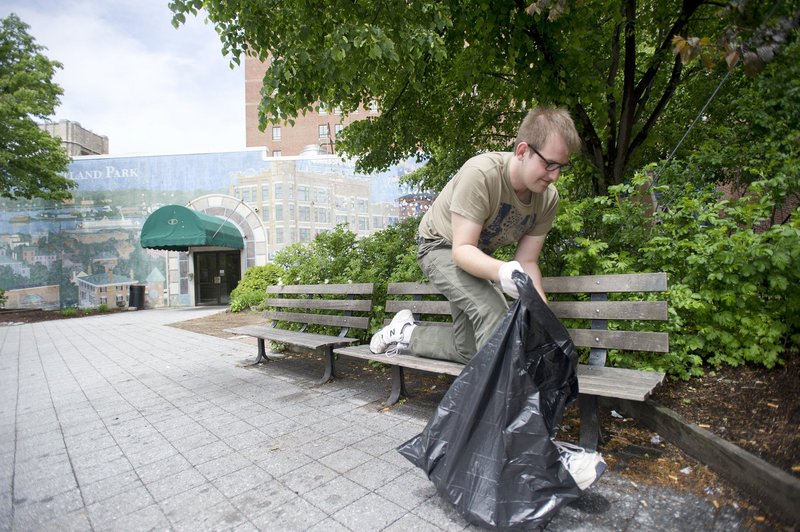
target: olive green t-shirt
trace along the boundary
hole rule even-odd
[[[513,153],[507,152],[491,152],[476,156],[467,161],[455,176],[450,180],[422,218],[419,228],[419,235],[426,239],[444,239],[451,243],[453,238],[451,213],[456,213],[482,226],[478,246],[484,253],[491,254],[498,248],[507,244],[516,243],[525,235],[540,236],[547,234],[553,223],[558,209],[559,195],[552,183],[542,194],[533,193],[529,203],[523,203],[514,192],[509,179],[509,166]]]

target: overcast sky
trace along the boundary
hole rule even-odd
[[[191,17],[177,29],[172,26],[168,0],[1,0],[0,18],[14,12],[30,27],[29,32],[39,44],[47,47],[46,56],[63,64],[54,79],[65,90],[53,120],[69,119],[96,133],[109,137],[110,153],[114,155],[188,153],[244,149],[244,73],[242,67],[230,68],[230,60],[221,54],[221,43],[212,26],[199,18]]]

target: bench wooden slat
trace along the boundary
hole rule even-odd
[[[410,309],[414,314],[437,315],[451,315],[451,304],[447,301],[415,301],[409,300],[405,301],[399,300],[387,300],[385,308],[387,312],[394,313],[404,309]]]
[[[668,320],[668,310],[667,301],[552,301],[548,305],[559,318],[573,318],[619,320]]]
[[[434,286],[429,283],[397,282],[399,283],[391,283],[387,288],[387,294],[396,295],[425,295],[430,294],[435,295],[439,295],[440,293]]]
[[[667,275],[663,272],[658,273],[629,274],[594,275],[588,276],[550,277],[543,278],[543,287],[546,293],[592,293],[615,292],[644,292],[667,291]]]
[[[329,300],[321,299],[300,299],[278,298],[267,298],[263,301],[265,306],[285,308],[304,309],[338,310],[343,311],[367,311],[371,310],[372,304],[371,300],[365,299],[355,299],[351,300],[341,299],[333,299]]]
[[[226,329],[226,331],[235,334],[250,336],[276,342],[283,342],[311,349],[316,349],[323,346],[333,345],[342,346],[358,342],[360,341],[355,338],[343,337],[310,333],[303,333],[262,326],[242,326],[237,328]]]
[[[583,329],[567,329],[573,341],[576,346],[635,351],[645,351],[667,353],[669,349],[668,333],[627,331],[614,331]]]
[[[267,319],[280,321],[344,327],[350,327],[362,329],[367,329],[369,326],[369,317],[349,316],[318,314],[312,314],[285,312],[266,310],[262,315]]]
[[[580,393],[612,397],[620,397],[633,400],[643,401],[647,398],[655,387],[663,382],[664,373],[585,365],[578,365],[577,371]],[[417,357],[412,355],[404,354],[388,357],[384,354],[374,354],[370,352],[368,346],[362,345],[338,348],[334,350],[336,354],[368,360],[375,360],[388,365],[398,365],[407,368],[429,372],[459,376],[465,366],[455,362]]]
[[[644,401],[651,394],[653,389],[662,383],[665,377],[664,372],[658,372],[588,365],[579,365],[577,371],[580,393],[609,397],[626,398],[638,401]]]
[[[330,284],[308,285],[272,285],[267,288],[266,292],[270,294],[355,294],[363,295],[372,294],[373,290],[373,283],[358,283],[354,284]]]

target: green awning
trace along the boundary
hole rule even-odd
[[[176,251],[188,251],[189,247],[222,247],[236,249],[243,249],[243,239],[238,229],[231,223],[221,218],[209,215],[178,205],[168,205],[158,209],[148,217],[142,227],[140,239],[141,246],[145,248]]]

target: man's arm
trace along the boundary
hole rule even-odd
[[[519,241],[515,255],[515,260],[521,264],[526,274],[530,276],[534,286],[546,303],[547,299],[542,284],[542,276],[538,261],[542,249],[545,241],[546,235],[536,236],[525,235]]]
[[[499,269],[503,262],[482,252],[477,246],[482,227],[481,225],[455,213],[451,213],[453,234],[452,255],[454,263],[462,269],[475,276],[484,279],[495,281],[499,281]]]

